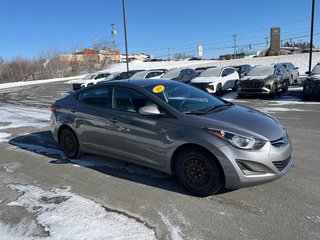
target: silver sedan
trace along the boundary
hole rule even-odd
[[[199,196],[206,196],[217,193],[222,187],[234,189],[270,182],[284,175],[289,169],[292,163],[292,146],[290,138],[282,125],[274,118],[254,109],[230,103],[191,86],[171,80],[149,80],[131,80],[114,81],[82,89],[52,104],[51,124],[53,136],[67,157],[72,158],[77,158],[83,153],[92,153],[111,157],[156,169],[176,176],[179,182],[192,193]]]

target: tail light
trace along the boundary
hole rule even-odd
[[[60,106],[54,103],[54,104],[51,105],[50,108],[51,111],[54,112],[59,109],[60,109]]]

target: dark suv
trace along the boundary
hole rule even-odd
[[[303,83],[303,96],[306,98],[313,96],[320,96],[320,62],[316,65],[315,65],[311,72],[306,72],[309,76]]]
[[[231,67],[235,68],[239,75],[239,79],[243,78],[252,68],[252,66],[248,64],[245,64],[241,65],[236,65]]]
[[[192,79],[198,76],[197,72],[193,69],[189,68],[176,68],[178,69],[173,69],[165,73],[161,78],[163,79],[167,79],[174,80],[185,83],[189,83]]]
[[[286,77],[287,73],[283,65],[279,64],[275,64],[273,65],[258,65],[254,67],[247,73],[245,77],[240,80],[239,83],[238,96],[241,97],[245,95],[257,94],[261,94],[274,95],[279,91],[277,90],[282,90],[282,92],[288,92],[289,81]]]

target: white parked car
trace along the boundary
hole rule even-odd
[[[222,91],[231,88],[235,91],[237,90],[238,86],[239,79],[239,75],[235,68],[229,67],[225,67],[223,68],[210,68],[204,71],[197,77],[191,80],[191,84],[196,87],[205,90],[209,93],[214,93],[217,95],[221,95]]]
[[[161,69],[157,70],[149,70],[138,72],[131,76],[129,79],[158,79],[162,76],[163,76],[166,71]]]
[[[83,78],[72,82],[73,88],[73,90],[77,90],[83,87],[85,87],[96,84],[97,82],[105,80],[105,78],[109,76],[111,74],[108,72],[99,72],[95,73],[89,74],[84,77]]]
[[[107,78],[110,74],[109,72],[99,72],[95,74],[96,75],[92,78],[93,79],[87,80],[81,84],[81,88],[84,87],[90,86],[98,83],[99,82],[106,80]]]

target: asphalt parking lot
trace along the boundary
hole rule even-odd
[[[108,230],[101,229],[101,220],[95,226],[90,224],[106,213],[126,219],[126,223],[120,221],[119,225],[114,225],[121,233],[112,232],[109,239],[115,234],[120,234],[134,228],[136,235],[123,235],[125,239],[298,239],[320,239],[320,166],[319,162],[320,148],[319,140],[320,100],[305,101],[301,99],[301,91],[296,88],[291,88],[288,94],[279,96],[274,99],[255,97],[237,99],[235,92],[228,92],[222,97],[233,102],[253,107],[274,116],[284,125],[292,139],[294,148],[294,164],[286,175],[276,181],[259,186],[232,191],[226,189],[217,195],[204,198],[194,197],[184,190],[176,181],[174,177],[149,169],[93,155],[84,155],[78,160],[71,160],[64,157],[51,135],[49,126],[50,104],[68,93],[70,86],[62,82],[0,90],[0,231],[9,235],[0,234],[0,239],[7,239],[10,234],[31,239],[35,237],[50,237],[56,231],[60,231],[62,236],[70,232],[86,231],[94,236],[98,231]],[[61,227],[56,229],[52,227],[59,220]],[[73,199],[66,209],[58,209]],[[81,228],[82,224],[89,227],[85,229]],[[89,206],[84,210],[81,206]]]

